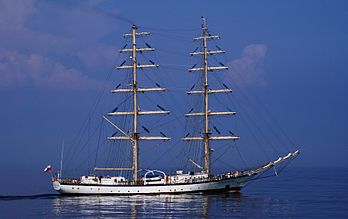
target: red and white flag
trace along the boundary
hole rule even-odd
[[[49,165],[44,169],[44,172],[51,172],[52,171],[52,167],[53,166]]]

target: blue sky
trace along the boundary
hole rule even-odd
[[[14,173],[22,168],[39,173],[47,163],[58,163],[61,142],[64,137],[69,147],[93,103],[103,89],[110,89],[119,80],[114,75],[110,81],[105,80],[113,68],[121,62],[116,50],[123,46],[124,40],[121,35],[129,30],[134,21],[141,29],[154,32],[149,41],[159,50],[157,56],[160,62],[185,69],[191,67],[188,53],[196,48],[190,39],[200,33],[201,15],[207,16],[209,30],[223,37],[219,43],[228,53],[224,59],[231,69],[221,77],[237,87],[232,87],[237,98],[239,93],[258,97],[289,136],[304,151],[295,166],[330,166],[347,167],[348,141],[346,125],[348,121],[348,73],[348,42],[348,3],[343,1],[160,1],[75,1],[6,0],[0,0],[0,97],[1,101],[0,116],[0,168],[2,175],[20,177]],[[178,83],[177,87],[189,89],[192,84],[183,79],[188,72],[169,69],[165,72]],[[266,132],[270,132],[260,119],[260,128]],[[252,115],[254,107],[244,105]],[[241,74],[244,79],[234,76]],[[238,96],[242,102],[244,96]],[[185,111],[190,109],[182,105]]]

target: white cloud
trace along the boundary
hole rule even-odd
[[[242,50],[241,57],[232,61],[228,64],[229,68],[229,78],[240,86],[255,86],[262,87],[268,85],[264,77],[264,61],[266,54],[267,50],[267,46],[264,44],[252,44],[247,46]]]
[[[54,89],[92,89],[99,88],[104,85],[102,82],[89,78],[76,69],[66,67],[60,63],[38,54],[25,55],[18,52],[0,49],[0,88],[6,88],[30,85],[36,87]]]
[[[89,89],[93,87],[98,87],[103,83],[85,75],[81,69],[96,68],[102,66],[111,67],[113,58],[112,49],[101,43],[101,39],[110,32],[110,30],[107,18],[95,13],[90,13],[84,10],[84,6],[90,7],[97,3],[93,2],[82,2],[75,6],[68,8],[61,6],[55,2],[51,2],[32,0],[12,0],[10,1],[0,0],[0,84],[1,88],[14,88],[17,86],[32,86],[44,88],[59,89]],[[75,63],[71,62],[71,59],[76,59]]]

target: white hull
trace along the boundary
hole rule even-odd
[[[196,183],[188,183],[160,185],[109,185],[111,186],[103,185],[94,185],[72,184],[62,184],[57,181],[54,181],[53,184],[54,189],[62,194],[81,195],[123,195],[150,194],[170,194],[200,192],[213,192],[222,191],[220,192],[229,191],[239,191],[252,176],[243,176],[245,177],[225,179],[217,181],[202,182]]]
[[[220,175],[220,177],[208,179],[203,177],[198,181],[193,181],[184,183],[181,181],[170,181],[170,183],[139,185],[130,185],[126,184],[118,185],[96,184],[72,183],[64,183],[59,179],[53,177],[53,188],[61,194],[80,195],[126,195],[149,194],[168,194],[191,193],[218,192],[239,191],[247,182],[261,173],[266,171],[287,160],[295,157],[299,154],[299,150],[282,157],[280,157],[276,160],[253,170],[232,174],[228,174]],[[205,174],[188,175],[182,174],[180,175],[169,176],[171,177],[184,179],[184,181],[188,179],[193,179],[198,176],[208,176]]]

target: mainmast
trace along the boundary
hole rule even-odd
[[[204,129],[201,136],[187,137],[183,138],[183,140],[200,140],[204,142],[204,169],[207,174],[211,176],[211,170],[210,159],[211,155],[210,140],[237,140],[241,137],[237,136],[211,136],[209,124],[209,116],[226,115],[233,115],[237,112],[226,111],[228,112],[211,112],[209,109],[209,94],[216,93],[223,93],[232,92],[232,89],[219,89],[217,90],[209,89],[208,78],[208,73],[212,71],[219,70],[224,70],[229,68],[223,65],[219,66],[210,67],[208,64],[208,55],[212,55],[226,52],[222,50],[208,50],[207,45],[207,40],[221,38],[218,36],[214,36],[209,34],[208,29],[206,23],[206,18],[202,17],[203,22],[202,27],[202,36],[200,37],[193,38],[193,41],[202,40],[203,51],[199,51],[190,53],[190,55],[203,55],[203,66],[189,69],[189,71],[203,71],[204,75],[203,90],[190,91],[186,94],[204,94],[204,112],[198,112],[185,114],[185,116],[204,116]]]
[[[204,111],[205,117],[205,129],[203,135],[204,133],[204,145],[205,153],[204,157],[205,163],[205,169],[208,174],[210,174],[210,156],[209,137],[209,119],[208,115],[209,105],[208,84],[208,70],[207,49],[207,37],[206,39],[207,32],[206,20],[203,16],[202,32],[203,30],[203,45],[204,73],[204,82],[203,86],[204,90],[204,99],[205,113]]]
[[[148,48],[137,48],[136,40],[138,36],[142,36],[149,35],[151,32],[137,32],[137,25],[132,25],[131,33],[124,34],[124,37],[132,37],[132,48],[127,48],[121,49],[120,52],[128,52],[132,54],[132,65],[127,66],[123,65],[125,62],[116,68],[119,69],[132,69],[132,73],[133,77],[132,81],[131,88],[123,89],[116,89],[112,90],[112,93],[118,93],[131,92],[133,95],[133,112],[116,112],[116,111],[108,113],[108,116],[127,115],[133,115],[133,128],[132,133],[129,134],[124,131],[105,117],[103,117],[119,131],[124,135],[122,136],[116,136],[108,137],[109,140],[128,140],[132,142],[133,148],[133,166],[130,168],[95,168],[98,170],[133,170],[133,179],[136,183],[138,181],[139,161],[139,140],[171,140],[167,137],[155,136],[140,136],[138,130],[138,115],[168,114],[170,112],[165,110],[143,111],[139,106],[137,92],[160,91],[165,91],[165,88],[139,88],[137,78],[137,69],[150,68],[159,67],[159,65],[152,62],[154,64],[139,64],[137,60],[137,53],[140,52],[154,51],[155,49],[151,47],[147,44]]]
[[[138,117],[137,96],[137,73],[136,44],[136,32],[137,28],[136,25],[132,25],[132,51],[133,71],[133,122],[133,178],[136,182],[138,179],[138,165],[139,161],[138,142],[139,139],[137,126],[138,122]]]

